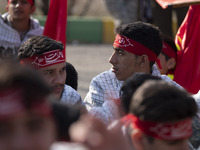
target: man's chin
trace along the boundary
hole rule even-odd
[[[60,100],[62,96],[63,91],[64,90],[60,91],[54,90],[56,91],[52,91],[52,93],[55,97],[56,98]]]
[[[55,98],[56,99],[60,100],[61,99],[61,95],[63,94],[59,93],[52,92],[52,93]]]
[[[56,96],[55,97],[58,99],[62,99],[61,98],[64,88],[52,88],[52,94]]]
[[[125,80],[120,76],[116,74],[115,73],[116,78],[120,81],[121,81]]]

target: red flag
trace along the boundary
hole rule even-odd
[[[67,15],[67,0],[51,0],[50,3],[49,10],[47,18],[45,25],[43,36],[44,35],[48,36],[55,40],[60,41],[64,44],[64,49],[65,47],[66,39],[66,33]],[[65,55],[65,49],[64,50],[64,57]]]
[[[179,50],[177,54],[178,58],[177,59],[177,63],[176,68],[174,74],[174,80],[181,85],[191,93],[195,94],[196,93],[200,90],[200,40],[199,42],[200,36],[200,27],[199,29],[200,21],[200,5],[192,5],[194,6],[190,6],[187,14],[185,18],[176,35],[176,37],[175,41],[177,45]]]
[[[168,7],[168,6],[179,7],[188,6],[189,5],[200,4],[200,0],[156,0],[159,5],[164,9]]]

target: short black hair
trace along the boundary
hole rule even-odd
[[[122,107],[122,108],[126,114],[127,112],[128,114],[129,110],[132,96],[134,94],[138,87],[142,85],[142,83],[143,83],[148,80],[161,80],[161,78],[156,76],[150,75],[152,74],[148,74],[141,72],[137,72],[135,73],[129,78],[124,82],[120,90],[120,96]]]
[[[57,140],[62,141],[70,141],[69,129],[71,125],[79,119],[81,115],[81,109],[78,109],[80,108],[68,104],[64,104],[57,101],[51,101],[51,103],[53,114],[57,127],[58,134]]]
[[[65,83],[70,86],[77,91],[78,87],[78,74],[75,68],[71,63],[67,62],[66,63],[66,74],[67,72],[66,82]]]
[[[18,50],[18,59],[20,60],[25,58],[32,57],[32,56],[38,54],[36,55],[41,55],[46,52],[58,49],[62,51],[64,48],[62,42],[54,40],[52,38],[45,36],[33,36],[23,43]]]

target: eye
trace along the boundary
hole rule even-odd
[[[64,67],[61,69],[61,73],[62,72],[66,71],[66,67]]]
[[[27,4],[29,2],[27,0],[23,0],[22,2],[23,4]]]
[[[120,50],[118,52],[119,55],[124,55],[124,52]]]
[[[41,73],[45,75],[49,75],[53,74],[53,71],[49,70],[50,71],[45,71]]]
[[[12,4],[14,5],[18,3],[17,2],[16,0],[12,0],[11,3]]]
[[[40,73],[46,76],[52,76],[55,72],[52,70],[46,70],[44,71],[43,71]]]

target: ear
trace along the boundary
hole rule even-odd
[[[144,55],[139,56],[139,65],[142,66],[146,64],[149,64],[149,60],[147,55],[146,54],[142,54]]]
[[[139,57],[138,63],[140,68],[140,72],[143,72],[150,73],[150,69],[148,56],[145,54],[144,54],[140,56]]]
[[[33,14],[35,12],[36,8],[35,6],[32,6],[31,10],[31,14]]]
[[[167,62],[166,67],[167,65],[168,70],[173,69],[175,67],[176,63],[176,62],[175,58],[170,58]]]
[[[132,140],[134,147],[138,150],[144,150],[144,141],[143,138],[144,140],[144,135],[140,130],[136,129],[134,129],[131,135]]]

